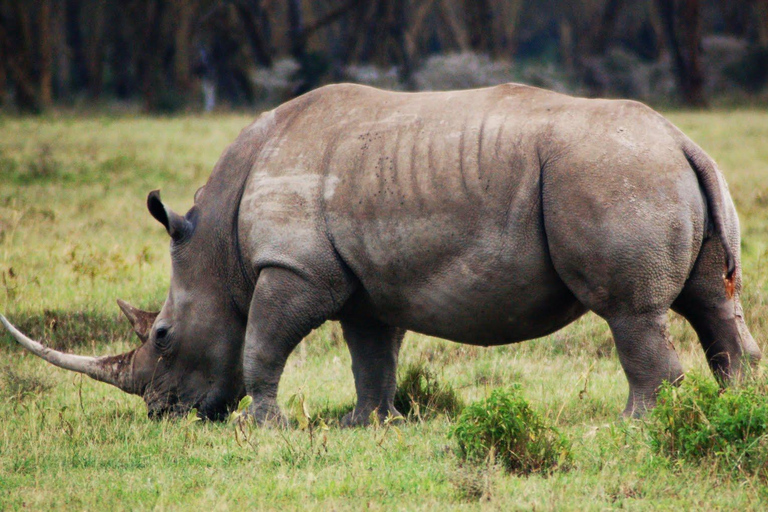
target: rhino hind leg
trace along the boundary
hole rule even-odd
[[[744,321],[739,295],[741,287],[741,273],[738,269],[735,276],[735,294],[729,298],[723,281],[722,250],[717,240],[707,239],[704,244],[693,270],[681,293],[671,307],[687,319],[697,333],[709,365],[716,378],[724,385],[743,374],[746,368],[758,362],[761,357],[761,352],[751,335]]]
[[[667,325],[667,314],[666,310],[643,314],[621,314],[607,318],[614,338],[618,355],[629,384],[629,395],[623,415],[627,417],[639,417],[655,406],[657,391],[664,381],[675,383],[683,377],[683,370],[669,336]]]
[[[405,331],[399,328],[391,327],[376,321],[368,320],[363,321],[342,319],[341,324],[352,359],[352,366],[357,396],[357,403],[355,409],[341,420],[342,426],[368,425],[372,413],[376,413],[381,421],[390,416],[401,416],[394,406],[394,400],[396,389],[396,374],[399,350]]]
[[[306,335],[336,313],[342,303],[349,295],[342,285],[335,289],[316,285],[286,268],[264,268],[259,275],[250,308],[243,355],[244,380],[247,393],[253,400],[248,412],[257,423],[285,425],[287,421],[280,411],[276,401],[279,381],[288,358],[293,350]]]

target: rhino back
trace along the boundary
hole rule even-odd
[[[256,161],[243,198],[243,209],[250,217],[246,237],[256,267],[278,263],[321,278],[332,273],[339,259],[360,285],[356,298],[378,318],[398,326],[461,341],[492,344],[525,339],[553,331],[584,312],[556,274],[549,258],[542,218],[538,150],[541,130],[546,130],[547,120],[536,113],[567,97],[523,86],[504,86],[473,91],[410,94],[385,92],[358,86],[337,86],[314,91],[288,129],[277,130]]]

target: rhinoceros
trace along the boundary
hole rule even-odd
[[[655,404],[657,390],[663,381],[677,382],[683,372],[666,327],[669,308],[685,317],[697,333],[713,373],[726,385],[762,356],[743,319],[739,222],[726,184],[714,161],[683,133],[655,111],[635,101],[583,99],[516,84],[467,91],[403,93],[345,84],[320,88],[261,115],[223,153],[190,210],[183,217],[164,205],[157,190],[148,194],[148,210],[169,234],[172,269],[169,293],[159,315],[121,304],[143,343],[127,354],[92,358],[56,352],[24,336],[3,319],[3,323],[23,346],[55,365],[86,374],[144,398],[151,417],[197,409],[204,418],[220,418],[247,393],[253,400],[248,412],[259,423],[282,418],[275,398],[285,362],[300,340],[327,320],[339,320],[350,352],[357,397],[355,409],[342,420],[345,425],[364,424],[373,412],[382,417],[399,414],[393,405],[398,354],[406,330],[485,347],[544,337],[591,311],[608,321],[630,389],[624,415],[641,415]]]

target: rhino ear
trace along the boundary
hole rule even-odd
[[[118,298],[117,302],[120,308],[131,323],[135,332],[142,342],[146,342],[148,338],[153,324],[159,312],[148,312],[135,308],[124,301]]]
[[[194,201],[196,204],[204,191],[205,187],[205,186],[200,186],[202,187],[198,188],[194,195]]]
[[[193,230],[193,225],[188,220],[172,211],[161,202],[159,190],[155,190],[149,193],[147,200],[147,204],[149,211],[154,218],[164,225],[168,233],[174,241],[178,241],[190,235]]]

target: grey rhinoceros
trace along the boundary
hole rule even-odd
[[[576,98],[511,83],[486,89],[448,92],[400,93],[353,85],[325,86],[259,116],[224,152],[191,209],[182,217],[165,206],[156,190],[147,197],[149,210],[171,237],[172,274],[169,293],[160,314],[142,312],[122,304],[144,344],[120,356],[92,358],[59,353],[29,339],[2,320],[21,344],[55,365],[84,373],[144,397],[150,416],[196,409],[206,417],[219,418],[246,393],[254,398],[249,412],[258,422],[280,417],[275,395],[286,360],[303,337],[328,319],[339,320],[351,355],[358,403],[344,424],[365,423],[373,410],[382,416],[398,414],[393,405],[399,349],[405,332],[410,330],[463,343],[487,346],[518,342],[552,333],[591,310],[608,322],[630,387],[625,413],[638,415],[654,405],[659,384],[680,379],[682,370],[666,328],[669,308],[683,315],[696,330],[714,374],[725,383],[741,374],[746,365],[761,355],[744,322],[741,304],[740,238],[738,219],[724,180],[712,159],[667,120],[641,103]]]

